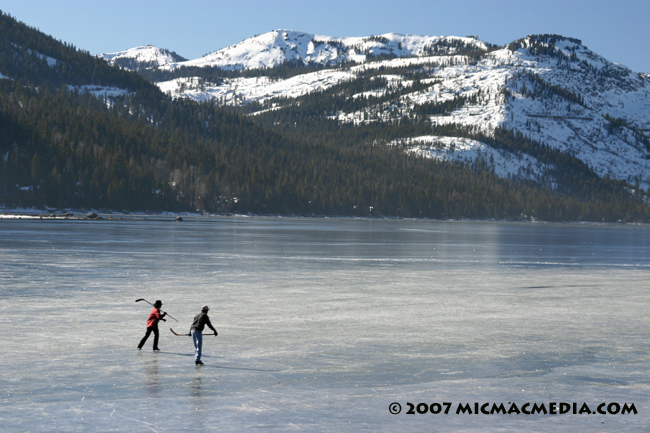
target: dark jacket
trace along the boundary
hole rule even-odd
[[[212,325],[209,318],[207,313],[201,312],[195,316],[194,320],[191,326],[191,330],[190,332],[194,330],[203,331],[206,325],[216,333],[216,329]]]

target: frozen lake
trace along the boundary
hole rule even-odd
[[[188,218],[183,222],[150,217],[148,221],[0,221],[0,429],[7,432],[356,431],[417,431],[460,432],[650,431],[650,227],[626,225],[500,223],[335,219],[247,218]],[[634,404],[638,414],[534,414],[456,414],[459,404],[503,404],[506,410],[535,403],[549,410],[551,402],[588,405],[590,410]],[[185,333],[202,305],[207,304],[220,337],[204,336],[204,367],[194,367],[192,338],[174,336],[168,328]],[[180,321],[161,322],[161,353],[152,353],[152,336],[141,353],[137,350],[151,306],[134,299],[163,300],[163,309]],[[438,410],[434,403],[451,402],[449,414],[407,414],[409,402],[422,411]],[[388,411],[394,401],[403,408],[396,416]]]

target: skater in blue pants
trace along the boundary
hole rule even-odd
[[[201,312],[196,315],[192,324],[190,332],[192,335],[195,348],[195,365],[203,365],[203,362],[201,361],[202,347],[202,334],[204,329],[206,325],[213,331],[215,336],[219,335],[218,334],[217,330],[213,327],[208,316],[209,307],[206,305],[202,307]]]

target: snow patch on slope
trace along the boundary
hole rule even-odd
[[[27,53],[28,52],[35,55],[41,59],[46,61],[48,65],[48,66],[53,67],[58,63],[57,59],[44,55],[38,52],[34,51],[30,49],[27,49]]]
[[[111,98],[124,95],[129,94],[129,91],[122,89],[114,87],[106,86],[92,85],[74,86],[68,85],[68,90],[76,90],[82,93],[89,93],[96,97],[100,97]]]
[[[176,79],[165,82],[157,83],[158,87],[164,92],[174,97],[189,97],[198,101],[214,100],[221,105],[243,105],[253,102],[263,103],[272,98],[295,98],[312,92],[326,89],[343,81],[352,79],[354,75],[351,71],[337,70],[328,70],[299,75],[285,80],[277,80],[266,77],[240,78],[226,79],[219,85],[203,81],[198,77]]]
[[[315,92],[326,90],[333,86],[352,79],[358,74],[368,70],[384,68],[395,68],[412,66],[433,67],[438,66],[449,61],[447,57],[426,57],[419,58],[394,59],[345,68],[335,68],[302,74],[286,79],[263,77],[224,79],[222,83],[217,84],[208,82],[197,77],[182,78],[156,83],[162,91],[169,94],[173,97],[189,97],[198,101],[204,101],[214,99],[222,105],[242,106],[252,102],[262,103],[269,99],[276,98],[294,98]],[[388,81],[401,81],[403,85],[410,85],[397,75],[384,75]],[[463,56],[451,56],[452,61],[464,60]],[[449,90],[450,95],[456,91]]]
[[[456,137],[428,136],[421,136],[393,141],[391,145],[401,145],[407,147],[407,152],[424,157],[451,162],[455,161],[472,164],[480,164],[485,163],[489,170],[502,178],[531,179],[539,181],[543,181],[545,174],[550,168],[532,156],[525,154],[516,155],[508,151],[495,149],[483,143],[472,139]]]

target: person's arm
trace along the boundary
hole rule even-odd
[[[219,335],[218,334],[217,330],[213,327],[209,319],[206,315],[206,324],[209,328],[213,330],[215,336]]]

